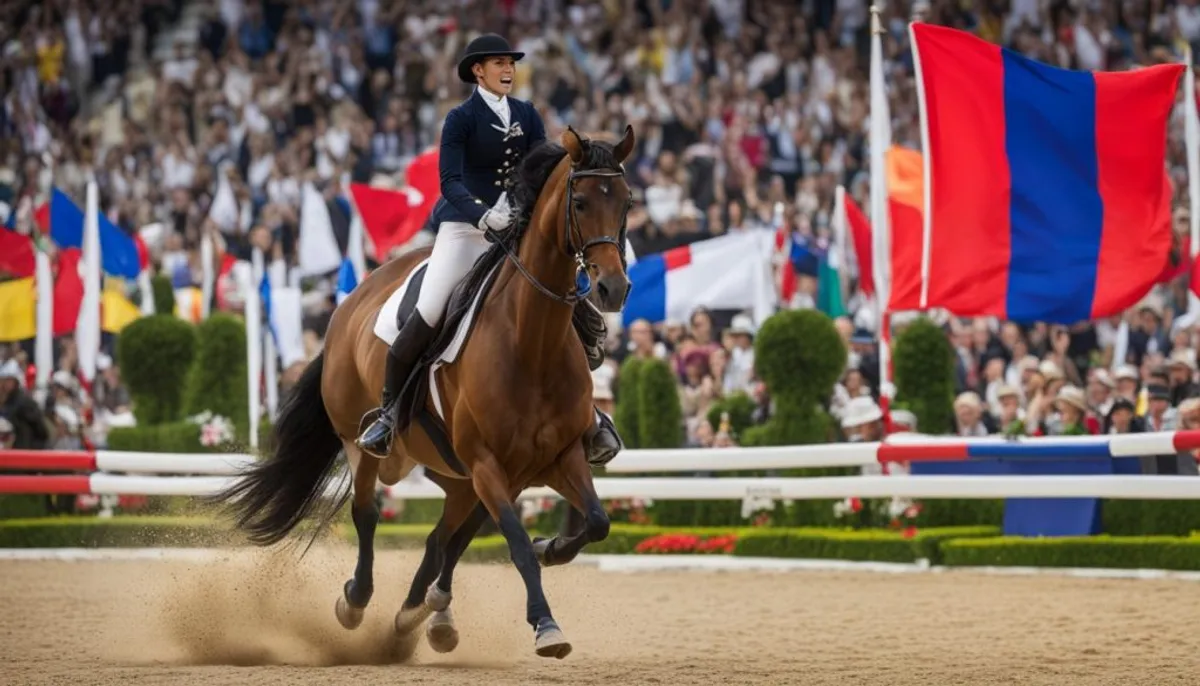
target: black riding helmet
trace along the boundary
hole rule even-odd
[[[503,56],[511,56],[517,62],[524,57],[525,53],[513,50],[506,39],[496,34],[489,33],[478,36],[467,45],[457,67],[457,74],[464,83],[475,84],[475,77],[471,70],[473,65],[490,57]]]

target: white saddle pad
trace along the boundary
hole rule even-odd
[[[430,368],[429,387],[439,416],[445,421],[445,416],[436,379],[436,373],[441,367],[454,362],[461,351],[474,320],[478,314],[482,291],[474,294],[469,310],[459,323],[455,334],[450,343]],[[398,311],[411,281],[411,277],[403,282],[382,306],[374,324],[374,333],[382,340],[390,346],[399,334],[397,323]],[[428,258],[417,265],[411,273],[415,273],[427,263]]]

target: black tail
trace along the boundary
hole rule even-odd
[[[267,459],[258,462],[244,472],[233,485],[215,496],[213,500],[221,502],[253,543],[266,546],[282,540],[304,519],[314,514],[321,515],[323,529],[349,497],[350,480],[346,479],[344,492],[331,501],[325,498],[325,492],[335,475],[335,467],[342,444],[325,409],[321,393],[323,358],[322,352],[307,367],[281,408],[273,432],[273,454]]]

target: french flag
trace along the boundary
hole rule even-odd
[[[642,257],[628,268],[632,289],[623,313],[623,321],[626,326],[638,319],[660,322],[667,320],[685,320],[695,308],[702,306],[712,309],[753,310],[756,321],[761,322],[774,311],[777,300],[771,273],[771,258],[774,248],[772,232],[763,231],[742,231],[694,243],[661,253]]]
[[[960,316],[995,316],[1021,322],[1041,321],[1066,324],[1111,316],[1132,306],[1147,293],[1164,269],[1171,243],[1169,210],[1163,191],[1167,125],[1185,67],[1181,64],[1160,65],[1126,72],[1087,72],[1066,70],[1040,63],[961,31],[920,23],[910,25],[925,153],[923,225],[920,259],[901,260],[894,253],[893,276],[898,285],[901,271],[920,276],[918,297],[901,298],[898,287],[891,301],[891,310],[944,308]],[[917,237],[901,235],[893,226],[893,246]]]

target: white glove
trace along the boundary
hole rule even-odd
[[[503,192],[494,206],[486,212],[480,221],[479,226],[480,230],[485,230],[489,228],[495,231],[503,231],[509,228],[515,220],[515,214],[508,202],[507,193]]]

